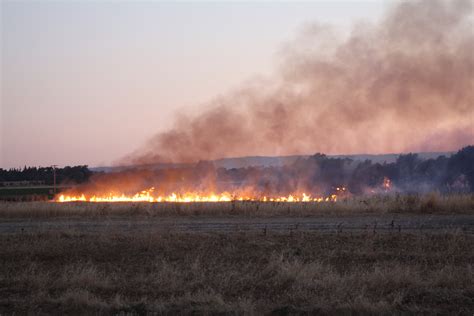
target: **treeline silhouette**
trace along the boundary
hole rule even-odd
[[[466,192],[474,192],[474,146],[469,146],[448,157],[442,156],[432,159],[422,159],[416,154],[401,154],[394,163],[374,163],[368,160],[363,161],[346,158],[333,158],[320,154],[298,159],[292,164],[283,166],[234,168],[230,169],[216,168],[211,161],[201,161],[193,165],[163,169],[150,167],[144,168],[137,167],[118,172],[94,174],[88,183],[80,187],[78,191],[92,193],[112,190],[119,192],[132,193],[153,187],[160,193],[215,192],[243,193],[244,197],[247,191],[264,196],[285,195],[298,192],[314,195],[325,195],[335,193],[338,187],[345,187],[345,191],[356,195],[391,192],[418,193],[437,191],[441,193]]]
[[[53,167],[25,167],[23,168],[0,169],[0,186],[6,186],[10,184],[14,184],[16,182],[30,182],[36,184],[52,185],[54,181],[53,171]],[[77,166],[67,166],[63,168],[56,168],[56,182],[66,184],[79,184],[87,182],[92,174],[92,171],[88,169],[88,165],[81,165]]]
[[[358,164],[351,178],[350,187],[354,193],[363,193],[364,187],[377,185],[386,177],[390,179],[393,185],[394,189],[404,192],[427,192],[431,191],[448,192],[473,192],[474,188],[474,146],[468,146],[449,157],[444,156],[440,156],[434,159],[421,159],[415,154],[400,155],[395,163],[383,164],[373,164],[368,161]]]
[[[261,168],[255,167],[227,169],[216,169],[216,182],[228,187],[230,182],[239,186],[251,186],[263,194],[270,194],[290,192],[324,193],[329,194],[339,187],[343,186],[353,194],[379,193],[388,191],[393,192],[418,193],[437,191],[442,193],[465,192],[474,192],[474,146],[467,146],[449,157],[440,156],[434,159],[422,159],[416,154],[401,154],[394,163],[374,163],[369,160],[362,161],[345,158],[331,158],[319,153],[307,158],[302,158],[290,165],[279,167],[271,167]],[[202,162],[197,164],[195,170],[192,174],[202,178],[212,173],[212,165]],[[194,181],[199,181],[195,176]]]
[[[419,193],[437,191],[442,193],[461,192],[474,192],[474,146],[468,146],[449,157],[441,156],[434,159],[422,159],[416,154],[401,154],[394,163],[374,163],[370,160],[362,161],[353,160],[348,158],[330,158],[323,154],[316,154],[307,158],[301,158],[291,165],[280,167],[217,170],[218,180],[229,181],[236,180],[242,183],[251,183],[259,190],[264,193],[275,193],[300,191],[326,193],[334,192],[335,188],[343,186],[351,193],[356,194],[377,193],[386,191],[412,193]]]
[[[253,193],[269,196],[297,192],[303,192],[311,194],[332,194],[339,187],[345,187],[347,192],[358,195],[364,194],[390,192],[419,193],[437,191],[442,193],[465,192],[474,192],[474,146],[467,146],[449,157],[441,156],[434,159],[422,159],[416,154],[401,154],[394,163],[374,163],[369,160],[363,161],[346,158],[332,158],[319,153],[309,157],[296,160],[293,164],[283,166],[234,168],[230,169],[216,168],[212,162],[202,161],[191,166],[162,169],[146,168],[132,168],[122,172],[94,173],[85,166],[64,167],[56,169],[57,184],[82,184],[77,188],[83,192],[107,191],[111,190],[132,193],[152,187],[163,192],[179,192],[194,191],[237,192],[251,189]],[[10,181],[40,181],[47,185],[53,184],[53,169],[49,167],[44,168],[26,167],[22,169],[0,170],[0,181],[2,185]]]

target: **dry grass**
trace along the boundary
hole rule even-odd
[[[223,215],[258,216],[343,216],[352,215],[397,213],[420,214],[472,214],[474,210],[474,194],[452,195],[441,195],[433,193],[424,195],[386,195],[370,197],[357,197],[339,201],[335,203],[331,202],[316,203],[310,202],[303,203],[243,202],[199,203],[86,203],[82,202],[74,203],[30,202],[6,202],[0,203],[0,218],[27,218],[83,216],[179,216],[200,215],[219,216]]]
[[[0,235],[0,314],[9,313],[57,314],[70,313],[131,314],[254,314],[271,313],[280,315],[308,313],[353,314],[393,314],[408,313],[473,315],[474,309],[474,248],[474,236],[459,232],[442,234],[321,234],[317,233],[277,234],[178,234],[135,233],[81,234],[59,232],[51,233]]]

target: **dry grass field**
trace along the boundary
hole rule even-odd
[[[9,234],[0,235],[0,314],[112,314],[119,315],[230,314],[267,314],[282,315],[307,314],[414,314],[439,315],[456,314],[471,315],[474,311],[474,235],[460,232],[440,234],[331,234],[309,233],[277,234],[163,234],[151,233],[81,234],[65,232]]]
[[[381,196],[369,198],[355,198],[334,203],[270,203],[242,202],[236,203],[65,203],[40,202],[0,203],[0,315],[43,314],[173,315],[177,314],[212,315],[268,314],[279,315],[324,314],[381,314],[472,315],[474,311],[474,235],[471,229],[460,229],[460,224],[473,225],[474,195],[443,196],[432,194],[415,196]],[[398,222],[430,220],[434,225],[450,219],[443,229],[409,229],[406,223],[401,230],[394,227],[392,217]],[[347,223],[371,223],[367,229],[352,230],[335,224],[343,220]],[[221,227],[226,222],[250,223],[255,229],[243,230]],[[329,230],[303,228],[311,223],[319,227],[334,222]],[[184,223],[180,229],[162,229],[176,221]],[[374,218],[386,218],[383,230],[381,222],[372,224]]]

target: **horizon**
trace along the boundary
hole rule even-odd
[[[371,154],[367,153],[355,154],[329,154],[317,152],[310,154],[289,155],[273,156],[258,155],[252,156],[228,157],[209,160],[202,160],[205,162],[212,162],[237,159],[235,160],[258,158],[266,158],[273,159],[301,157],[309,157],[317,154],[321,154],[331,158],[366,156],[373,156],[377,157],[390,156],[396,156],[412,154],[421,155],[438,155],[438,157],[445,155],[451,155],[461,150],[466,147],[473,146],[473,145],[467,145],[453,151],[428,151],[412,152],[390,153],[381,153]],[[90,169],[102,169],[100,168],[113,169],[128,168],[159,165],[191,165],[199,163],[201,161],[194,161],[190,162],[172,163],[163,162],[147,165],[89,165],[85,164],[69,165],[56,165],[57,168],[80,166],[86,166]],[[34,168],[46,168],[54,166],[52,165],[26,165],[22,166],[6,168],[0,167],[0,169],[8,170],[11,169]],[[421,157],[421,159],[430,159]]]

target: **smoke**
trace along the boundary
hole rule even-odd
[[[377,25],[358,23],[347,37],[339,36],[330,27],[315,25],[309,28],[285,48],[281,70],[271,85],[264,82],[242,88],[238,91],[211,102],[208,109],[195,117],[179,116],[171,130],[156,135],[143,147],[124,159],[121,163],[145,164],[163,162],[187,162],[248,155],[282,155],[321,152],[335,154],[397,152],[424,150],[452,150],[474,142],[474,91],[474,45],[472,1],[457,1],[424,0],[396,4]],[[436,139],[443,139],[439,145]]]
[[[340,198],[356,195],[439,192],[444,193],[461,193],[474,192],[474,146],[467,146],[449,157],[442,156],[432,159],[422,159],[416,154],[399,155],[395,162],[383,164],[345,158],[332,158],[319,153],[305,158],[300,157],[288,165],[266,167],[216,168],[213,162],[201,162],[176,168],[136,167],[116,172],[93,174],[88,181],[69,190],[65,195],[80,196],[84,194],[89,197],[93,196],[106,197],[111,195],[119,197],[123,194],[132,196],[141,191],[153,188],[155,196],[169,196],[174,193],[181,197],[195,194],[202,196],[226,193],[235,198],[260,198],[265,197],[300,196],[305,193],[315,197],[327,197],[335,194]]]

